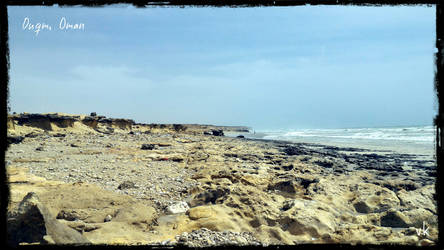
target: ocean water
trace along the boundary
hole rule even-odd
[[[360,128],[328,129],[300,129],[290,130],[268,130],[256,131],[246,137],[275,140],[281,140],[293,142],[303,142],[337,146],[363,148],[373,150],[388,150],[402,153],[428,155],[434,155],[435,151],[435,130],[434,126],[408,126],[403,127]]]

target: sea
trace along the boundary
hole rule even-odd
[[[435,155],[435,126],[399,126],[397,127],[353,128],[329,129],[294,129],[272,130],[261,130],[251,131],[247,134],[242,134],[248,138],[253,138],[271,140],[279,140],[293,142],[313,143],[341,147],[352,147],[372,150],[391,151],[398,153],[424,155],[431,156]]]

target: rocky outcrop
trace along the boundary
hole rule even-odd
[[[94,128],[92,129],[97,129],[98,127],[99,121],[100,120],[95,117],[97,116],[86,116],[85,118],[81,120],[81,122],[89,127]]]
[[[23,141],[25,137],[19,136],[7,136],[7,144],[17,144],[22,142]]]
[[[399,211],[394,210],[396,209],[390,209],[390,210],[384,213],[381,217],[381,226],[386,227],[404,228],[408,228],[412,224],[408,217],[407,217],[402,213]]]
[[[234,132],[248,132],[252,130],[251,128],[243,126],[221,126],[211,125],[189,124],[154,124],[134,123],[135,127],[141,128],[145,128],[149,131],[155,131],[159,133],[163,131],[164,132],[177,132],[191,134],[213,134],[213,130],[217,131]]]
[[[25,125],[38,128],[49,131],[53,130],[53,126],[55,125],[62,128],[72,127],[75,121],[79,119],[79,116],[69,116],[54,114],[30,114],[24,113],[26,114],[15,115],[11,117],[16,121],[18,125]]]
[[[133,120],[129,119],[122,119],[104,118],[100,118],[99,120],[98,118],[98,123],[106,125],[124,130],[130,130],[135,123]]]
[[[41,129],[45,131],[54,131],[60,129],[72,128],[76,126],[77,123],[85,126],[103,134],[111,134],[115,132],[114,129],[124,130],[126,131],[131,130],[134,128],[138,129],[143,133],[176,133],[199,134],[210,131],[211,134],[219,136],[223,135],[223,131],[236,132],[249,132],[252,128],[241,126],[219,126],[209,125],[187,124],[153,124],[135,123],[134,120],[117,118],[106,118],[108,117],[97,115],[94,111],[89,115],[68,115],[56,113],[41,114],[29,113],[25,113],[10,115],[8,117],[8,129],[11,130],[15,129],[15,122],[20,126],[24,126]]]
[[[91,242],[88,240],[77,231],[57,221],[44,205],[39,200],[38,196],[33,192],[27,194],[19,205],[18,210],[8,214],[8,243],[13,246],[15,246],[22,242],[33,243],[37,242],[45,244],[49,243],[60,244],[88,244]]]
[[[420,156],[309,144],[227,137],[206,136],[202,132],[214,129],[206,125],[198,126],[150,125],[133,125],[131,131],[120,129],[109,122],[99,123],[104,117],[97,116],[86,119],[97,122],[97,133],[71,133],[71,130],[53,132],[27,131],[24,141],[18,144],[11,144],[6,154],[8,176],[18,167],[26,167],[35,175],[67,183],[46,185],[31,177],[9,178],[15,205],[31,190],[36,192],[60,222],[79,232],[95,244],[106,243],[140,244],[158,242],[169,245],[189,242],[198,246],[211,246],[232,242],[241,246],[243,241],[254,242],[243,235],[250,235],[264,244],[344,243],[361,244],[398,244],[421,245],[435,244],[437,237],[437,206],[434,182],[436,167],[432,159]],[[425,226],[430,228],[427,235],[418,235],[415,230]],[[26,193],[23,186],[32,186]],[[92,188],[94,184],[104,189]],[[238,236],[238,240],[226,239]]]
[[[62,115],[57,113],[43,114],[33,114],[24,113],[20,114],[12,115],[11,114],[10,119],[14,121],[21,126],[25,125],[31,127],[39,128],[48,131],[52,131],[58,128],[70,128],[74,127],[75,123],[79,122],[95,130],[99,130],[104,127],[116,128],[124,130],[130,130],[135,122],[130,119],[121,119],[107,118],[104,116],[96,116],[98,115],[91,116],[69,115]]]

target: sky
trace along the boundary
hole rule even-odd
[[[431,125],[437,110],[433,79],[435,70],[434,58],[436,34],[435,7],[419,6],[371,7],[349,6],[315,6],[232,8],[161,7],[137,8],[127,5],[113,5],[99,8],[74,7],[8,6],[10,63],[9,100],[11,112],[88,114],[92,112],[114,118],[128,118],[143,123],[192,123],[222,125],[244,125],[259,129],[338,128]],[[83,29],[60,29],[61,19],[71,24],[83,24]],[[38,25],[44,26],[36,33]]]

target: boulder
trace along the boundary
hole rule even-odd
[[[411,222],[407,216],[406,216],[402,213],[393,209],[391,209],[383,214],[381,217],[381,226],[386,227],[406,228],[410,227],[412,223]]]
[[[212,135],[215,136],[224,136],[224,134],[223,130],[212,130]]]
[[[90,241],[77,231],[59,222],[51,215],[49,211],[39,200],[38,196],[34,193],[30,191],[19,204],[17,211],[8,214],[8,243],[13,246],[17,246],[20,242],[35,243],[76,244],[90,244]]]
[[[189,209],[189,207],[187,203],[185,202],[178,202],[171,205],[166,208],[166,213],[169,214],[173,214],[184,213],[188,211]]]
[[[281,213],[279,223],[284,231],[288,231],[291,235],[307,235],[317,238],[325,234],[332,234],[335,230],[337,223],[336,218],[340,216],[327,204],[315,201],[298,199],[293,199],[295,200],[285,202],[284,206],[287,210]]]
[[[437,212],[437,205],[435,197],[435,189],[434,185],[428,185],[418,189],[411,191],[407,191],[402,189],[397,192],[397,196],[398,196],[403,206],[408,209],[427,208],[431,211],[436,214]]]
[[[354,207],[357,212],[362,213],[370,213],[372,212],[372,208],[364,201],[360,200],[362,201],[359,201],[353,204]]]
[[[403,213],[411,222],[413,227],[417,228],[421,228],[422,227],[424,222],[428,224],[429,225],[437,225],[437,215],[432,213],[432,212],[423,208],[419,208],[419,209],[408,210],[403,212]]]
[[[396,194],[392,191],[386,188],[381,187],[373,184],[367,183],[360,183],[355,186],[355,190],[356,196],[360,198],[354,202],[353,205],[356,211],[362,213],[378,213],[386,211],[392,208],[399,208],[400,202]]]

